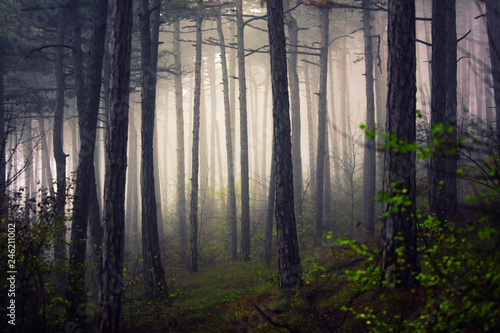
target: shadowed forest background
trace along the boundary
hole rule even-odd
[[[499,0],[255,0],[19,0],[0,0],[0,152],[1,284],[2,331],[73,332],[357,332],[500,331],[500,236],[498,224],[500,185],[500,4]]]

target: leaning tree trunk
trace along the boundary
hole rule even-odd
[[[104,48],[106,33],[108,0],[102,0],[95,3],[94,12],[94,23],[91,41],[88,75],[86,88],[83,73],[83,62],[82,58],[80,24],[78,16],[78,7],[74,6],[74,26],[73,39],[75,50],[75,76],[77,92],[77,105],[80,130],[80,146],[73,214],[68,280],[68,300],[70,301],[69,314],[71,318],[76,319],[80,318],[79,307],[86,301],[85,274],[85,267],[87,228],[89,221],[89,206],[92,199],[97,200],[95,185],[94,152],[99,108]],[[102,238],[96,230],[102,228],[100,224],[91,228],[94,242],[97,240],[93,237]],[[81,318],[81,324],[85,324],[85,318]],[[95,244],[98,249],[101,243]]]
[[[241,242],[241,259],[248,262],[250,258],[250,217],[249,194],[249,173],[248,150],[247,110],[246,85],[245,60],[244,39],[243,4],[243,0],[237,0],[237,28],[238,72],[240,119],[241,155],[241,233],[242,237]]]
[[[110,85],[110,104],[109,125],[107,133],[104,196],[104,232],[101,288],[100,292],[99,333],[110,332],[117,333],[121,332],[122,304],[122,296],[125,285],[123,279],[124,255],[125,215],[125,191],[127,152],[130,73],[131,51],[131,38],[133,19],[133,0],[114,0],[113,4],[111,68]]]
[[[376,161],[375,140],[372,136],[375,131],[374,79],[373,78],[373,57],[371,17],[370,0],[363,0],[363,5],[365,8],[363,11],[364,45],[366,100],[367,105],[366,114],[366,128],[367,134],[365,137],[364,156],[363,171],[363,200],[364,222],[368,236],[373,236],[375,233],[375,201],[376,179]]]
[[[191,192],[190,213],[190,257],[189,268],[190,272],[194,272],[198,271],[198,189],[199,167],[199,152],[200,130],[200,107],[202,74],[201,70],[202,62],[202,44],[203,0],[197,0],[197,7],[196,30],[196,47],[195,70],[195,83],[193,109],[193,133],[192,156]]]
[[[396,144],[389,147],[387,143],[385,161],[387,173],[387,188],[390,198],[398,197],[403,199],[404,205],[398,205],[399,200],[389,203],[386,210],[387,216],[384,222],[384,238],[382,270],[390,284],[395,281],[396,286],[409,287],[415,284],[415,278],[418,273],[416,245],[417,235],[415,212],[416,187],[415,178],[415,151],[407,148],[415,143],[416,139],[416,68],[415,23],[415,2],[406,0],[389,0],[388,6],[389,12],[388,39],[389,50],[388,77],[387,124],[387,130],[390,141],[397,140]],[[399,248],[403,249],[401,258],[398,253]]]
[[[325,150],[327,111],[327,84],[328,62],[329,30],[329,7],[319,7],[321,40],[319,91],[318,95],[319,99],[318,106],[318,134],[316,172],[316,188],[314,214],[316,233],[314,240],[314,246],[320,246],[323,228],[323,206],[324,182]]]
[[[61,46],[56,48],[55,52],[56,90],[56,103],[54,115],[53,144],[54,157],[56,162],[56,179],[57,183],[56,206],[56,219],[57,223],[56,230],[56,240],[54,244],[54,251],[56,271],[55,283],[59,286],[63,286],[65,282],[65,274],[64,267],[66,259],[66,247],[65,242],[66,238],[65,215],[66,191],[66,155],[63,150],[63,133],[64,111],[64,92],[65,80],[64,57],[64,48]],[[57,30],[56,45],[64,45],[64,37],[66,28],[65,9],[60,7],[59,12],[59,21]]]
[[[220,7],[217,7],[217,29],[219,38],[221,57],[222,76],[224,100],[225,130],[227,157],[228,171],[228,196],[227,219],[229,227],[230,241],[230,261],[237,261],[237,214],[235,186],[233,147],[233,143],[231,131],[231,112],[229,96],[229,89],[228,74],[225,43],[222,27],[221,12]],[[218,4],[220,4],[220,0],[218,0]]]
[[[302,162],[300,145],[301,137],[300,104],[299,77],[297,71],[297,60],[298,56],[297,52],[298,38],[298,28],[296,19],[292,15],[290,11],[286,15],[286,21],[288,29],[289,40],[290,48],[289,46],[288,65],[290,92],[292,127],[292,147],[294,186],[294,195],[296,216],[299,220],[302,220]],[[284,0],[284,10],[288,12],[290,5],[290,0]]]
[[[142,72],[141,93],[141,145],[142,149],[141,158],[141,182],[142,204],[142,242],[144,266],[146,272],[146,279],[153,299],[159,301],[166,299],[167,288],[161,258],[161,254],[159,244],[156,195],[155,194],[154,161],[153,143],[155,119],[156,75],[156,62],[152,57],[152,47],[158,48],[158,43],[151,40],[150,17],[152,13],[149,8],[149,0],[143,0],[141,3],[140,25],[141,37],[141,68]],[[154,3],[158,6],[158,0]],[[155,29],[159,28],[158,24]]]
[[[174,77],[175,89],[176,117],[177,145],[177,208],[178,224],[180,240],[180,247],[184,253],[187,249],[186,207],[185,180],[185,156],[184,133],[183,102],[182,71],[181,49],[180,40],[180,20],[176,20],[174,23],[174,32],[173,36],[174,48],[174,64],[176,73]]]
[[[278,244],[278,266],[279,270],[278,279],[280,288],[298,287],[302,284],[299,251],[294,209],[294,191],[292,157],[291,131],[288,96],[287,75],[286,47],[283,17],[283,0],[267,0],[267,7],[271,66],[273,101],[273,121],[274,132],[273,139],[275,150],[276,192],[276,201],[275,214],[277,226]],[[328,9],[325,14],[328,18]]]
[[[433,155],[430,160],[429,177],[429,200],[430,212],[436,216],[443,223],[457,211],[457,185],[456,181],[457,159],[456,129],[457,125],[457,68],[456,59],[457,53],[455,0],[433,1],[432,14],[433,18],[432,31],[432,65],[431,118],[431,130],[435,129],[433,141],[437,141],[434,147]],[[437,126],[444,126],[441,130],[435,130]]]

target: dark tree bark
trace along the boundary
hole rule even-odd
[[[329,7],[318,7],[319,11],[320,21],[321,47],[320,54],[320,71],[318,101],[318,134],[316,172],[316,188],[314,212],[314,217],[316,233],[313,246],[320,246],[323,229],[323,210],[324,178],[326,129],[327,117],[327,85],[328,63],[329,29]]]
[[[228,189],[227,221],[229,226],[230,242],[230,261],[237,261],[237,214],[235,186],[233,147],[233,143],[231,131],[231,112],[229,96],[229,89],[228,74],[225,43],[224,36],[222,28],[221,11],[220,7],[217,7],[217,28],[220,46],[222,75],[224,102],[225,126],[226,150],[227,151]],[[220,0],[216,1],[220,5]]]
[[[244,36],[243,7],[243,0],[237,0],[237,44],[239,95],[240,119],[241,155],[241,250],[241,258],[245,261],[250,261],[250,216],[249,193],[249,173],[248,150],[247,108],[246,80],[245,65]]]
[[[429,202],[430,210],[442,223],[457,212],[457,191],[456,174],[458,157],[456,132],[457,122],[457,66],[456,62],[457,50],[455,0],[433,1],[432,14],[432,65],[431,116],[431,128],[434,129],[438,125],[443,125],[444,129],[440,132],[436,132],[433,138],[439,140],[434,146],[434,152],[430,160],[429,177]]]
[[[127,157],[129,95],[131,52],[131,36],[133,20],[133,0],[114,0],[113,5],[111,66],[110,89],[110,110],[106,144],[106,165],[104,195],[104,231],[100,310],[99,315],[99,332],[121,332],[122,314],[122,296],[124,287],[123,272],[125,221],[125,189]]]
[[[376,169],[376,161],[375,140],[366,134],[365,139],[364,153],[363,174],[363,206],[365,227],[368,235],[372,237],[375,233],[375,215]],[[375,113],[374,90],[373,67],[373,50],[372,41],[371,10],[369,10],[371,0],[363,0],[363,19],[364,41],[365,73],[366,97],[367,108],[366,111],[366,131],[375,132]]]
[[[141,54],[141,68],[142,72],[141,87],[141,184],[142,206],[142,242],[144,266],[146,272],[146,279],[153,299],[160,301],[166,298],[167,289],[159,244],[159,238],[157,214],[157,205],[155,191],[153,142],[154,135],[156,88],[156,59],[152,59],[152,49],[158,47],[158,41],[152,41],[151,32],[150,16],[152,12],[149,8],[149,0],[142,0],[140,10]],[[160,10],[161,1],[156,0],[155,4],[156,10]],[[160,28],[156,25],[155,29]]]
[[[65,214],[66,192],[66,155],[63,150],[63,133],[64,111],[64,92],[65,80],[64,57],[64,51],[63,47],[56,47],[55,51],[56,91],[56,103],[54,115],[53,142],[53,149],[56,166],[56,173],[57,189],[56,198],[57,202],[56,207],[56,240],[54,243],[54,251],[56,271],[56,285],[60,286],[64,285],[66,278],[64,267],[66,260],[66,247],[65,243],[66,237]],[[64,45],[66,25],[66,9],[61,7],[59,10],[59,19],[56,40],[57,45]]]
[[[74,54],[75,64],[75,76],[77,95],[77,106],[80,131],[80,145],[74,203],[69,264],[68,283],[68,298],[70,302],[69,313],[70,318],[78,320],[85,329],[85,318],[79,315],[79,307],[86,303],[85,265],[87,234],[87,224],[89,220],[88,212],[91,199],[97,200],[95,185],[94,154],[100,98],[101,79],[106,31],[108,0],[101,0],[95,2],[93,31],[91,39],[88,75],[86,88],[84,80],[80,25],[77,4],[73,8],[74,12],[73,21],[74,25],[73,38],[75,50]],[[94,242],[102,237],[96,229],[102,229],[98,218],[98,225],[92,228]],[[100,247],[100,242],[95,246]]]
[[[416,241],[415,195],[416,191],[415,176],[415,151],[401,149],[401,145],[412,145],[416,139],[416,57],[415,34],[415,0],[390,0],[388,4],[389,15],[388,32],[388,40],[389,56],[388,69],[389,79],[387,107],[388,111],[387,120],[387,131],[390,139],[397,140],[397,144],[386,148],[385,164],[387,172],[386,183],[390,198],[401,195],[410,205],[398,205],[394,202],[387,205],[386,211],[388,215],[384,222],[384,238],[382,270],[389,282],[395,282],[398,287],[409,287],[415,284],[415,278],[418,273]],[[396,250],[402,247],[402,258],[398,258]]]
[[[280,288],[299,287],[302,283],[299,250],[294,209],[294,195],[291,132],[288,95],[286,47],[284,27],[283,0],[267,0],[268,25],[271,63],[272,88],[273,94],[273,120],[274,126],[273,144],[275,149],[276,193],[276,200],[275,215],[277,224],[278,246],[278,261],[279,271],[278,280]]]
[[[177,208],[178,224],[180,240],[180,245],[183,252],[187,251],[187,239],[186,216],[186,205],[185,182],[185,155],[184,132],[183,102],[182,71],[182,65],[180,39],[180,20],[176,20],[174,23],[174,33],[173,37],[174,49],[174,64],[176,72],[174,77],[175,91],[176,115],[177,147]]]
[[[498,22],[500,21],[500,3],[495,0],[486,0],[486,5],[487,27],[489,42],[493,82],[496,117],[495,115],[496,122],[497,144],[500,144],[500,27]]]
[[[301,137],[300,104],[299,77],[297,71],[297,61],[298,55],[297,51],[298,39],[298,28],[296,20],[289,11],[291,0],[284,0],[284,10],[288,12],[285,17],[288,30],[289,45],[290,43],[288,58],[288,67],[290,91],[291,112],[292,120],[292,148],[294,184],[294,195],[296,216],[300,221],[302,218],[302,191],[303,186],[302,175],[302,162],[300,145]]]
[[[200,130],[200,111],[201,89],[202,74],[201,70],[202,62],[202,42],[203,0],[197,0],[197,7],[196,30],[196,48],[195,71],[195,83],[193,109],[193,133],[192,156],[191,192],[190,215],[190,259],[189,268],[190,272],[194,272],[198,271],[198,188],[199,166],[199,152]]]

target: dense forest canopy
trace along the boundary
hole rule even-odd
[[[5,316],[1,330],[50,332],[227,331],[485,331],[500,330],[500,230],[498,226],[500,183],[500,4],[499,0],[110,0],[0,0],[0,196],[2,279],[0,305]]]

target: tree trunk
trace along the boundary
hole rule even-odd
[[[56,271],[56,276],[55,281],[57,286],[63,286],[65,282],[66,278],[64,267],[66,260],[66,237],[65,214],[66,192],[66,155],[63,150],[63,138],[64,106],[65,73],[64,64],[64,51],[63,47],[56,47],[55,51],[56,65],[55,63],[56,77],[56,103],[54,115],[53,144],[53,148],[56,165],[57,192],[56,197],[56,219],[57,223],[56,230],[56,240],[54,244],[54,251]],[[63,8],[59,8],[59,19],[57,31],[56,44],[63,45],[66,26],[66,10]]]
[[[109,127],[107,132],[104,197],[104,232],[101,289],[100,293],[99,332],[121,332],[122,302],[122,296],[125,285],[123,277],[124,257],[125,213],[125,189],[127,154],[129,95],[131,52],[131,36],[133,20],[133,0],[114,0],[113,4],[111,68],[110,85],[110,102]]]
[[[500,19],[500,3],[495,0],[486,0],[487,29],[488,33],[490,53],[492,69],[494,96],[495,102],[497,143],[500,143],[500,28],[498,23]]]
[[[379,12],[375,12],[375,34],[379,36],[377,42],[379,58],[374,69],[376,106],[376,120],[377,130],[376,137],[377,147],[383,144],[386,123],[387,89],[387,76],[386,72],[387,68],[386,43],[386,30],[387,24],[385,23],[386,13]],[[377,158],[376,168],[377,190],[383,190],[384,176],[384,162],[383,155],[381,152]]]
[[[301,137],[300,104],[300,100],[299,79],[297,71],[297,62],[298,28],[296,19],[292,16],[291,12],[288,12],[285,17],[288,29],[289,46],[288,63],[289,80],[292,124],[292,151],[293,163],[295,212],[298,219],[302,220],[302,189],[303,185],[302,178],[302,162],[300,145]],[[284,10],[288,11],[290,7],[290,0],[284,0]]]
[[[232,144],[233,158],[236,158],[236,135],[235,137],[236,130],[236,82],[235,84],[236,76],[236,67],[237,63],[236,56],[237,51],[230,47],[229,52],[229,79],[230,77],[229,86],[230,101],[231,121],[231,132]],[[236,35],[235,30],[236,26],[236,22],[230,21],[229,25],[229,29],[230,41],[231,45],[236,45]],[[233,165],[234,163],[236,169],[235,160],[233,160]]]
[[[280,288],[298,287],[302,284],[299,251],[294,209],[294,188],[293,177],[291,131],[288,96],[286,46],[284,28],[283,5],[282,0],[267,0],[268,26],[270,50],[273,99],[273,114],[274,132],[273,139],[275,150],[276,192],[276,202],[275,215],[277,224],[278,246],[278,266],[279,270],[278,279]]]
[[[149,286],[152,298],[158,301],[165,300],[167,289],[159,244],[159,238],[157,213],[157,205],[155,191],[153,142],[155,119],[156,80],[156,59],[152,59],[152,49],[158,47],[158,41],[152,41],[151,31],[149,1],[143,0],[141,3],[140,20],[141,42],[141,68],[142,72],[141,87],[141,183],[142,205],[142,240],[144,267],[146,272],[146,280]],[[157,0],[154,5],[158,6],[162,2]],[[156,25],[154,29],[158,29],[160,25]]]
[[[456,181],[457,159],[457,140],[456,136],[457,118],[457,67],[456,60],[457,52],[456,29],[455,0],[433,1],[432,50],[432,74],[431,111],[431,128],[434,132],[433,141],[438,140],[434,147],[434,151],[430,161],[429,176],[429,199],[430,211],[442,222],[454,215],[457,209],[457,185]],[[440,132],[435,130],[437,125],[445,126]]]
[[[180,246],[183,253],[187,250],[186,207],[185,180],[185,155],[184,132],[183,103],[182,70],[180,38],[180,20],[176,20],[174,23],[174,64],[176,72],[174,77],[176,106],[176,120],[177,142],[177,208],[178,224],[180,240]]]
[[[396,145],[386,148],[385,164],[388,174],[386,186],[389,192],[389,199],[396,196],[403,197],[403,202],[410,202],[408,206],[399,205],[394,202],[387,205],[386,211],[388,215],[384,222],[384,237],[382,269],[389,283],[395,282],[396,286],[405,287],[413,286],[418,273],[416,245],[417,235],[415,213],[416,186],[415,181],[415,160],[416,152],[412,150],[401,152],[401,145],[412,145],[416,139],[416,67],[415,34],[415,2],[404,0],[389,0],[388,6],[389,12],[388,35],[389,60],[388,67],[389,79],[387,107],[388,111],[387,120],[387,130],[389,138],[397,141]],[[403,247],[402,258],[398,258],[397,249]]]
[[[95,187],[94,150],[95,146],[100,97],[102,68],[106,30],[108,1],[104,0],[96,2],[94,9],[94,23],[91,41],[87,86],[85,87],[81,46],[81,24],[78,13],[79,9],[76,4],[73,8],[74,13],[73,20],[73,44],[75,50],[74,54],[75,82],[77,93],[77,107],[80,130],[80,148],[76,182],[71,237],[71,241],[68,278],[68,298],[70,302],[69,315],[73,320],[79,320],[81,325],[85,328],[85,317],[81,316],[79,307],[85,304],[86,300],[85,269],[87,234],[87,225],[89,221],[89,206],[92,199],[97,201],[97,195]],[[98,231],[101,227],[99,218],[91,229],[94,233],[93,242],[100,241],[94,237],[102,238]],[[102,246],[98,242],[97,247]]]
[[[330,103],[330,115],[329,119],[331,132],[332,150],[333,160],[333,164],[335,175],[335,182],[340,185],[340,177],[341,179],[340,171],[340,167],[338,162],[339,147],[339,143],[338,139],[339,137],[338,132],[340,128],[338,121],[338,115],[336,114],[335,99],[334,73],[334,67],[329,65],[329,79],[330,83],[329,87]],[[332,48],[329,53],[330,58],[329,61],[332,62],[334,61],[334,52]]]
[[[327,85],[328,63],[329,29],[329,7],[319,7],[321,43],[320,58],[320,76],[319,81],[320,83],[318,97],[318,134],[316,172],[316,187],[314,215],[316,234],[314,238],[314,246],[320,246],[322,242],[323,222],[323,205],[324,183],[325,149],[327,113]]]
[[[52,193],[53,189],[52,183],[53,181],[50,160],[49,150],[47,142],[47,134],[45,128],[45,122],[43,117],[39,117],[38,120],[39,129],[41,134],[41,138],[42,160],[42,188],[45,188],[49,189],[49,193]]]
[[[216,91],[215,66],[215,52],[214,47],[210,47],[207,53],[207,71],[210,87],[210,116],[211,120],[210,127],[211,132],[210,135],[210,165],[209,169],[210,175],[209,177],[210,185],[209,199],[211,203],[215,203],[214,196],[215,198],[216,182],[216,135],[217,127],[216,123],[217,105]]]
[[[231,131],[231,112],[229,96],[230,94],[229,89],[228,74],[225,43],[222,27],[221,12],[220,7],[217,7],[217,28],[220,46],[221,58],[222,76],[224,100],[225,131],[228,171],[228,195],[227,218],[227,222],[229,226],[230,242],[230,261],[237,261],[237,213],[235,188],[233,139]],[[220,0],[216,1],[220,5]]]
[[[190,259],[189,268],[190,272],[198,272],[198,188],[199,166],[199,152],[200,130],[200,108],[201,90],[202,72],[201,68],[202,64],[202,39],[203,7],[203,0],[197,0],[197,7],[196,30],[196,47],[195,70],[195,83],[193,109],[193,133],[192,156],[191,192],[190,215]]]
[[[241,155],[241,236],[241,259],[245,261],[250,261],[250,217],[249,194],[249,173],[248,150],[247,110],[246,85],[245,60],[244,41],[243,3],[243,0],[237,0],[237,44],[239,92],[240,119]]]
[[[375,141],[373,137],[367,133],[365,137],[363,172],[363,201],[364,221],[367,234],[372,237],[375,233],[375,213],[376,169],[376,160]],[[365,69],[366,103],[367,103],[366,116],[366,131],[375,134],[375,113],[373,67],[373,56],[371,19],[370,0],[363,0],[363,5],[365,8],[363,11],[364,45]]]
[[[128,162],[127,183],[127,225],[129,226],[130,244],[130,248],[134,256],[137,255],[137,251],[139,248],[139,213],[140,209],[139,202],[139,191],[138,152],[138,148],[137,143],[139,139],[137,133],[135,126],[134,115],[134,111],[135,107],[132,107],[132,112],[130,113],[129,132]]]
[[[307,111],[308,129],[308,140],[309,162],[309,181],[310,193],[314,196],[316,192],[315,185],[315,178],[316,168],[314,150],[315,152],[315,137],[314,124],[316,123],[313,110],[312,93],[311,83],[309,69],[310,64],[306,62],[304,65],[304,76],[306,92]]]

